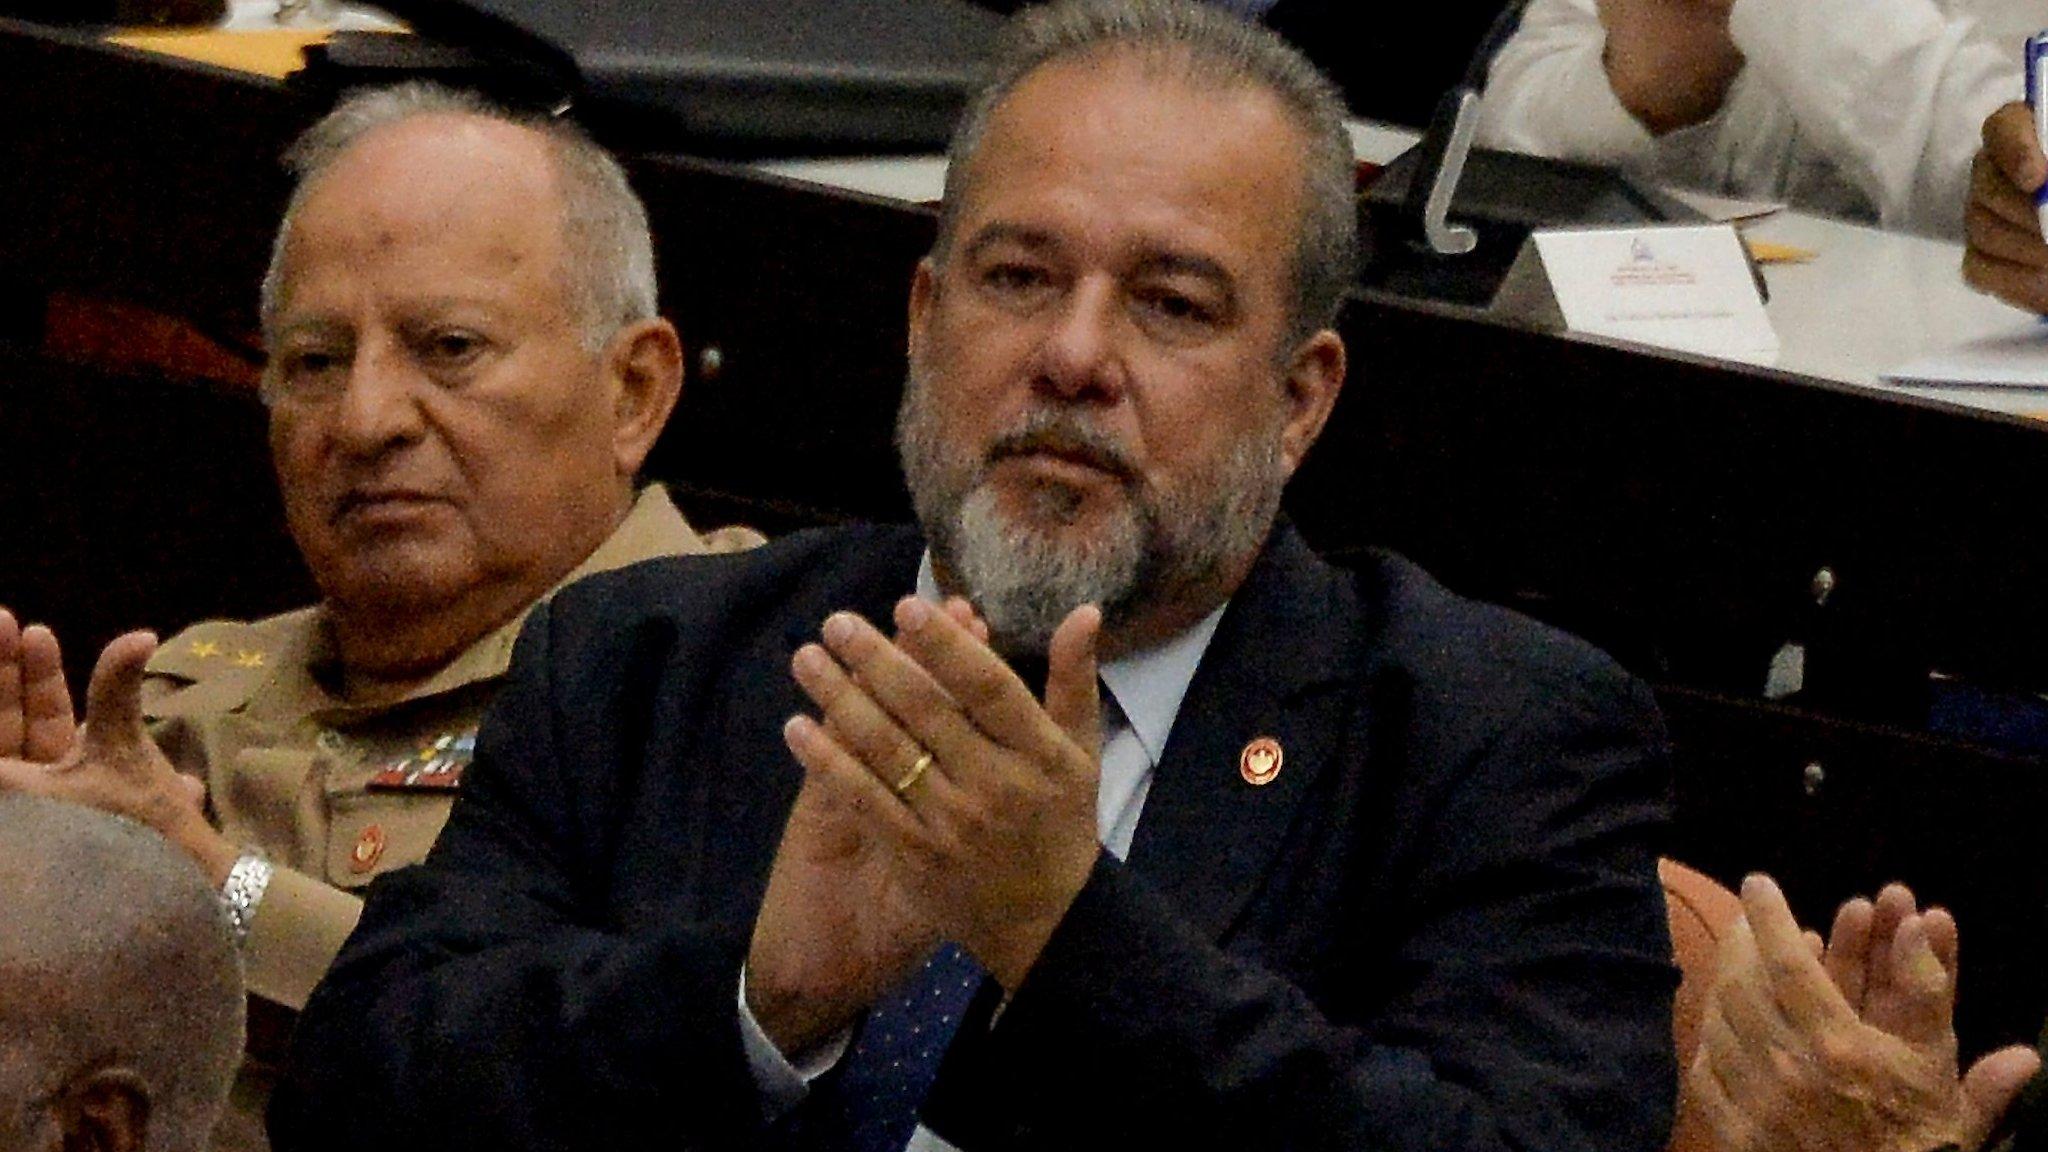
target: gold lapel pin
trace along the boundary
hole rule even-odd
[[[1262,736],[1251,741],[1243,749],[1240,756],[1240,774],[1249,785],[1262,786],[1271,782],[1277,777],[1283,765],[1284,752],[1278,741],[1270,737]]]

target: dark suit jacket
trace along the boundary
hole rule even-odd
[[[1375,556],[1353,575],[1324,565],[1282,527],[1227,611],[1182,705],[1125,865],[1106,855],[994,1028],[956,1043],[927,1116],[964,1149],[1286,1148],[1648,1150],[1662,1148],[1674,1089],[1669,1008],[1675,982],[1655,866],[1666,816],[1666,768],[1657,718],[1645,692],[1589,647],[1502,610],[1456,599],[1401,559]],[[790,653],[839,607],[881,618],[911,585],[922,541],[908,530],[852,529],[801,535],[741,556],[656,562],[584,581],[533,613],[445,834],[428,861],[374,886],[360,927],[306,1009],[271,1121],[277,1149],[458,1148],[773,1147],[739,1040],[736,985],[766,876],[800,777],[779,730],[802,703],[786,672]],[[1286,749],[1278,780],[1253,788],[1239,777],[1239,750],[1263,734]]]

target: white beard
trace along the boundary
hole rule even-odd
[[[989,626],[993,646],[1007,654],[1044,654],[1055,629],[1076,607],[1093,602],[1102,608],[1107,632],[1147,607],[1169,601],[1261,548],[1277,512],[1286,477],[1279,458],[1278,416],[1175,489],[1147,485],[1116,442],[1071,408],[1035,407],[1021,425],[997,438],[988,459],[967,459],[946,443],[914,369],[898,417],[899,456],[915,509],[937,560],[961,583],[961,590]],[[1126,479],[1115,512],[1097,512],[1103,524],[1085,540],[1069,530],[1083,510],[1081,493],[1050,483],[1028,493],[1029,511],[1021,519],[1004,509],[987,473],[992,459],[1012,446],[1049,440],[1085,452]]]
[[[1090,602],[1103,606],[1106,618],[1127,605],[1145,569],[1147,532],[1127,500],[1094,539],[1072,545],[1033,522],[1015,523],[999,508],[995,487],[981,482],[959,505],[945,560],[989,628],[999,651],[1043,653],[1060,622],[1076,607]],[[1053,488],[1033,498],[1041,506],[1065,496],[1069,514],[1057,523],[1068,523],[1073,511],[1071,494]]]

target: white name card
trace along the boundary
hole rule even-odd
[[[1742,245],[1732,225],[1701,225],[1534,231],[1494,302],[1494,311],[1578,332],[1612,337],[1665,348],[1750,361],[1771,359],[1779,347]]]

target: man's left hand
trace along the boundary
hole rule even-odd
[[[1100,719],[1094,658],[1100,611],[1087,605],[1069,615],[1052,638],[1044,705],[968,625],[934,606],[910,597],[896,606],[894,642],[856,615],[841,612],[826,622],[823,647],[832,658],[799,680],[827,723],[798,754],[810,771],[828,773],[867,793],[876,825],[893,838],[911,883],[942,933],[965,947],[1010,991],[1021,983],[1090,874],[1099,850],[1096,818]],[[888,819],[881,813],[906,809],[912,819]]]

